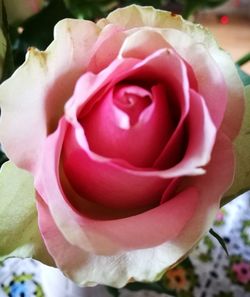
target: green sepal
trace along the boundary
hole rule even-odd
[[[241,194],[242,194],[250,189],[250,84],[245,89],[245,96],[246,100],[245,107],[245,112],[242,127],[239,135],[235,141],[234,146],[235,146],[235,150],[236,168],[234,181],[231,187],[226,193],[223,198],[221,202],[221,206],[226,204]]]
[[[10,257],[15,257],[24,258],[31,257],[49,265],[54,265],[53,259],[49,256],[42,239],[38,228],[37,217],[37,212],[35,204],[35,191],[33,185],[33,177],[27,172],[18,168],[12,163],[9,161],[4,163],[0,172],[0,254],[0,262]]]

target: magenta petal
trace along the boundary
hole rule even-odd
[[[100,162],[91,158],[78,143],[75,133],[73,128],[69,128],[65,138],[65,142],[63,146],[63,164],[65,173],[71,184],[78,194],[87,199],[112,208],[124,209],[137,209],[143,207],[153,206],[158,203],[164,190],[168,183],[168,181],[156,176],[147,177],[138,175],[135,173],[137,172],[131,173],[118,166],[114,166],[109,162]]]
[[[203,98],[198,94],[190,89],[190,110],[184,122],[184,120],[179,123],[180,127],[180,131],[176,130],[161,157],[160,163],[164,161],[164,159],[168,161],[169,156],[173,156],[175,151],[178,150],[181,142],[180,136],[183,136],[183,131],[185,127],[185,132],[188,136],[185,144],[186,146],[184,155],[182,159],[173,169],[190,168],[203,167],[209,162],[217,133],[216,128],[211,118]],[[179,134],[175,133],[179,132]]]
[[[172,131],[173,127],[167,94],[164,87],[160,85],[152,89],[152,103],[144,109],[141,105],[138,109],[143,109],[141,113],[138,110],[139,116],[134,113],[137,112],[136,107],[132,107],[134,114],[129,115],[117,108],[113,101],[115,97],[119,95],[111,91],[91,110],[81,122],[88,142],[91,150],[99,155],[111,158],[124,159],[135,166],[142,167],[150,167],[164,146]],[[137,99],[142,101],[144,96],[151,97],[150,93],[135,86],[131,86],[126,88],[130,92],[134,92],[135,96],[141,96]],[[130,120],[138,121],[131,126]]]
[[[92,251],[102,254],[109,254],[114,256],[114,252],[121,250],[125,252],[127,248],[131,248],[140,239],[144,241],[140,245],[152,244],[151,235],[155,241],[160,240],[162,231],[165,237],[166,233],[171,232],[172,225],[167,225],[172,221],[164,222],[168,219],[168,214],[172,217],[171,213],[165,212],[171,210],[171,206],[164,202],[165,207],[153,209],[152,211],[145,213],[145,218],[151,214],[152,218],[148,217],[150,225],[148,229],[146,224],[142,234],[135,238],[136,230],[141,231],[140,226],[137,230],[137,218],[139,223],[143,221],[143,216],[135,216],[127,219],[110,221],[94,221],[77,215],[64,201],[65,198],[56,175],[58,159],[55,155],[55,150],[59,149],[60,145],[53,147],[53,141],[57,142],[58,130],[48,141],[47,145],[51,148],[46,156],[42,173],[36,182],[38,189],[43,185],[51,185],[43,195],[48,204],[49,210],[41,200],[38,201],[39,220],[40,228],[49,251],[53,256],[59,266],[70,271],[76,271],[79,263],[86,257],[86,251]],[[232,146],[230,141],[222,135],[220,135],[215,147],[213,154],[212,161],[207,168],[207,174],[202,177],[186,178],[186,185],[194,185],[199,191],[200,199],[193,198],[198,192],[192,188],[188,188],[178,196],[176,202],[172,201],[174,214],[180,208],[180,212],[176,214],[174,225],[174,231],[180,230],[178,226],[178,219],[182,220],[182,211],[190,211],[190,207],[194,202],[195,208],[195,213],[190,213],[191,217],[181,233],[180,231],[171,242],[169,238],[165,238],[163,243],[170,251],[175,247],[182,250],[183,248],[183,253],[191,249],[194,243],[198,241],[200,237],[206,231],[208,226],[207,221],[211,222],[219,203],[220,197],[225,190],[231,183],[233,175],[233,163]],[[65,252],[70,253],[76,253],[72,261],[68,261],[69,257],[64,257],[57,252],[57,246],[65,246]],[[221,171],[220,181],[213,178],[218,171]],[[134,231],[129,230],[130,220],[134,222],[133,227]],[[51,168],[51,164],[55,164],[56,168]],[[153,214],[155,214],[156,221],[153,220]],[[88,265],[90,258],[88,257],[86,265]],[[129,242],[129,235],[133,235]],[[79,261],[73,261],[76,257]],[[159,226],[155,222],[159,221]],[[166,226],[171,226],[171,228],[166,228]],[[210,191],[206,191],[209,187]],[[162,218],[161,222],[158,218]],[[95,253],[94,257],[98,257]],[[183,209],[184,206],[188,208]]]
[[[90,111],[94,104],[99,100],[101,95],[116,84],[123,81],[124,79],[137,80],[143,78],[145,82],[152,81],[152,75],[167,86],[171,86],[171,90],[176,95],[174,95],[182,109],[183,121],[189,109],[188,91],[189,85],[185,63],[171,50],[162,49],[156,52],[142,61],[138,61],[134,59],[119,59],[115,61],[103,71],[96,76],[90,73],[85,74],[78,82],[74,95],[69,101],[66,106],[66,117],[71,124],[75,127],[79,125],[78,120],[79,116],[83,117],[86,113]],[[191,174],[193,175],[200,174],[204,172],[200,167],[200,162],[195,163],[187,162],[175,167],[162,171],[139,172],[142,176],[148,176],[157,175],[164,178],[171,178],[183,175]],[[80,127],[77,132],[78,141],[82,142],[81,146],[92,158],[100,160],[100,156],[96,155],[90,151],[86,140]],[[169,70],[165,72],[161,71],[162,68]],[[126,125],[126,117],[123,116],[125,125]],[[103,157],[102,162],[105,161]]]
[[[46,154],[40,176],[36,180],[36,187],[49,206],[52,215],[61,231],[68,240],[74,242],[75,245],[88,249],[88,247],[99,253],[111,252],[115,248],[127,249],[149,247],[174,238],[180,232],[192,215],[196,208],[197,201],[197,191],[193,188],[189,188],[182,192],[172,199],[157,207],[138,215],[123,219],[100,221],[91,219],[77,213],[73,209],[66,201],[70,202],[70,197],[66,197],[60,184],[59,169],[59,158],[61,138],[65,136],[59,125],[59,129],[47,139],[45,148]],[[91,168],[84,166],[83,171],[86,171],[88,179],[91,174]],[[133,187],[134,192],[132,197],[136,197],[136,187]],[[87,180],[94,190],[96,186],[91,184],[91,180]],[[95,174],[98,174],[99,169],[95,167]],[[128,190],[132,188],[131,184],[127,185]],[[147,187],[147,182],[140,186]],[[142,240],[141,236],[147,238],[147,240]],[[177,214],[180,218],[176,221]],[[171,229],[166,227],[171,225]],[[115,186],[114,182],[111,187]],[[89,242],[86,242],[87,237]],[[75,230],[71,232],[67,231]]]
[[[97,73],[104,69],[117,58],[120,49],[126,37],[126,33],[120,27],[110,24],[105,27],[100,33],[98,37],[97,41],[93,47],[92,52],[87,70],[94,73]]]

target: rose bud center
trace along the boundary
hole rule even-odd
[[[82,117],[80,121],[90,148],[94,152],[105,157],[126,160],[130,164],[137,167],[152,167],[156,159],[163,149],[173,129],[173,121],[170,115],[167,97],[165,87],[160,85],[151,86],[149,90],[142,86],[130,84],[130,85],[123,82],[114,86],[94,104],[87,114]]]
[[[129,122],[130,126],[134,126],[139,120],[139,118],[144,109],[151,104],[152,101],[148,92],[143,89],[136,86],[123,86],[117,90],[116,91],[114,95],[113,100],[114,105],[127,114],[129,118]]]

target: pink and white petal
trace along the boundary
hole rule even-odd
[[[226,105],[226,110],[223,121],[223,131],[232,139],[234,139],[238,133],[241,125],[244,108],[244,89],[233,60],[229,54],[219,47],[212,35],[208,30],[200,25],[196,25],[190,22],[182,20],[183,24],[176,30],[172,28],[159,30],[165,38],[173,47],[193,68],[200,86],[201,94],[205,97],[206,93],[208,94],[206,85],[208,87],[207,79],[208,79],[212,82],[216,82],[213,76],[214,71],[219,79],[218,82],[222,81],[220,77],[222,75],[224,82],[224,88],[226,88],[227,92],[226,96],[228,97]],[[218,94],[214,93],[215,97],[221,96],[219,97],[219,104],[224,97],[221,86],[217,92]],[[208,61],[204,64],[199,62],[200,61]],[[208,73],[209,74],[205,74],[207,68]],[[205,57],[207,51],[208,57]],[[222,73],[219,75],[218,70]],[[208,75],[207,78],[203,75]]]
[[[119,166],[117,162],[96,154],[90,150],[82,128],[77,119],[82,110],[83,114],[85,110],[89,111],[92,106],[88,106],[88,99],[90,104],[95,103],[100,97],[96,96],[94,102],[89,100],[95,93],[101,90],[104,94],[107,88],[109,88],[125,79],[139,79],[143,77],[145,81],[152,78],[152,72],[157,79],[173,89],[181,107],[186,115],[189,109],[188,96],[189,98],[188,87],[187,70],[183,61],[172,51],[168,49],[162,49],[155,52],[144,60],[140,61],[131,58],[115,60],[112,64],[98,75],[88,73],[82,76],[78,81],[75,92],[71,99],[67,102],[65,111],[67,120],[73,125],[76,130],[76,137],[79,144],[91,159],[104,163],[111,163],[111,166]],[[177,177],[181,175],[196,175],[203,174],[204,170],[200,166],[205,165],[197,159],[195,163],[189,162],[184,162],[185,166],[175,166],[167,170],[155,171],[151,170],[145,171],[139,171],[135,166],[132,170],[123,168],[124,172],[126,170],[130,173],[143,176],[157,176],[163,179]],[[162,67],[171,72],[171,76],[166,73],[161,71]],[[85,96],[81,97],[84,91]]]
[[[201,27],[202,31],[198,30],[193,32],[193,34],[188,35],[189,31],[185,30],[186,34],[177,30],[168,29],[166,30],[160,30],[165,38],[173,47],[191,66],[197,78],[200,93],[207,99],[212,112],[213,117],[217,114],[215,121],[222,125],[224,133],[232,139],[234,139],[239,131],[241,125],[244,109],[244,89],[233,60],[228,53],[219,48],[212,36],[208,31]],[[225,111],[222,124],[221,123],[223,111],[223,108]],[[194,25],[190,23],[190,30]],[[213,99],[217,97],[217,101]]]
[[[136,5],[131,5],[126,7],[118,9],[110,13],[106,19],[102,19],[98,21],[97,25],[101,28],[103,28],[109,24],[115,24],[125,29],[130,29],[138,27],[144,27],[169,28],[167,27],[174,28],[179,28],[183,27],[183,23],[184,21],[181,16],[174,14],[170,12],[161,10],[157,10],[150,6],[144,7]]]
[[[169,163],[169,156],[175,156],[175,151],[179,149],[180,146],[186,145],[185,151],[181,160],[172,169],[176,169],[177,171],[182,168],[192,168],[203,167],[209,162],[213,148],[217,133],[216,128],[211,118],[205,102],[203,98],[199,94],[192,90],[191,89],[189,93],[190,105],[190,110],[187,117],[185,118],[185,122],[182,123],[182,129],[176,130],[179,134],[173,134],[173,138],[169,142],[165,148],[161,155],[157,161],[160,164],[165,164]],[[188,138],[185,144],[181,143],[180,137],[186,137],[182,132],[184,128],[186,134],[187,132]]]
[[[226,135],[232,139],[236,137],[240,130],[242,122],[245,107],[244,98],[244,87],[238,73],[234,63],[229,53],[223,51],[216,48],[211,49],[212,56],[219,66],[222,73],[224,77],[228,90],[228,102],[223,121],[222,125],[222,129]]]
[[[122,219],[112,220],[101,220],[91,219],[86,211],[81,213],[74,210],[73,205],[70,205],[70,196],[68,199],[63,190],[63,186],[60,182],[59,171],[59,157],[61,141],[57,134],[55,133],[47,139],[46,153],[42,165],[40,175],[35,178],[35,182],[36,188],[48,205],[52,215],[57,225],[66,238],[73,244],[93,252],[102,254],[109,253],[113,253],[118,250],[127,250],[135,248],[144,248],[158,244],[167,239],[173,239],[182,229],[191,217],[196,209],[197,195],[195,189],[189,188],[182,192],[173,199],[157,207],[143,213]],[[89,177],[92,169],[88,166],[83,169],[87,172],[88,181],[94,190],[96,186],[89,181]],[[100,170],[102,174],[104,170],[96,168],[96,175]],[[128,197],[136,197],[131,193],[127,193]],[[141,236],[148,240],[141,241]],[[181,217],[176,221],[178,214]],[[158,234],[153,230],[159,230]],[[114,191],[113,196],[118,194]],[[166,228],[166,226],[171,226],[171,228]],[[137,190],[135,186],[133,190]],[[137,228],[134,227],[136,223]]]
[[[200,197],[198,211],[183,231],[181,235],[176,239],[176,244],[181,246],[187,250],[189,245],[190,247],[205,234],[212,225],[213,221],[215,218],[216,213],[220,206],[220,201],[223,195],[231,185],[234,177],[235,161],[233,147],[230,139],[223,132],[219,132],[210,162],[206,168],[206,174],[194,177],[187,177],[183,185],[183,189],[187,186],[193,186],[198,190]],[[217,178],[219,173],[219,179]]]
[[[203,27],[199,24],[195,24],[189,21],[183,19],[181,16],[167,11],[154,9],[153,7],[145,7],[137,5],[131,5],[126,7],[120,8],[112,12],[108,15],[106,19],[102,19],[97,22],[97,25],[102,29],[109,24],[114,24],[124,29],[139,29],[142,27],[147,27],[159,29],[164,29],[168,28],[173,29],[184,32],[191,36],[195,44],[196,43],[202,43],[208,48],[216,46],[217,47],[215,40],[211,34],[207,29]],[[178,41],[182,44],[182,39]]]
[[[99,159],[91,158],[78,141],[74,128],[72,126],[65,135],[66,140],[64,143],[62,153],[62,163],[66,176],[74,189],[79,195],[102,206],[108,207],[114,210],[135,210],[139,211],[142,208],[150,208],[154,206],[159,202],[164,191],[168,184],[168,180],[163,179],[157,176],[148,176],[138,175],[137,171],[133,172],[126,171],[122,166],[112,165],[112,159],[105,158],[105,162]],[[81,199],[77,204],[77,208],[82,203]],[[52,145],[51,151],[53,149],[54,143]]]
[[[172,47],[160,33],[153,29],[147,28],[142,28],[140,29],[136,28],[133,33],[133,30],[128,31],[128,35],[120,49],[119,55],[123,57],[131,57],[140,59],[144,59],[151,54],[156,51],[160,49],[168,48],[173,50]]]
[[[123,287],[129,280],[142,281],[155,281],[165,270],[173,265],[185,256],[208,230],[212,223],[219,206],[220,198],[226,189],[229,187],[233,177],[233,171],[234,165],[231,141],[222,134],[220,134],[214,150],[212,160],[207,168],[207,174],[203,176],[188,179],[187,183],[197,186],[200,196],[198,208],[192,218],[183,230],[175,239],[166,242],[154,247],[143,249],[138,249],[131,251],[121,251],[112,255],[102,256],[90,253],[73,245],[62,234],[56,225],[46,204],[39,197],[38,205],[40,229],[46,244],[48,250],[55,260],[58,266],[72,279],[80,285],[85,285],[104,284],[116,287]],[[220,171],[220,180],[214,178]],[[63,250],[63,255],[59,252]]]
[[[101,31],[97,41],[92,50],[92,54],[91,55],[90,60],[87,71],[94,72],[92,73],[97,73],[104,69],[112,62],[117,58],[120,49],[126,37],[127,33],[123,29],[118,26],[110,24]]]
[[[94,152],[105,157],[125,160],[135,166],[142,167],[152,167],[154,161],[161,151],[173,131],[173,120],[171,117],[171,112],[169,106],[166,89],[161,85],[157,85],[152,88],[152,100],[150,92],[135,86],[125,87],[121,90],[125,92],[133,92],[139,98],[138,102],[134,102],[133,113],[129,115],[116,107],[113,101],[118,96],[111,91],[92,109],[90,113],[85,116],[81,121],[90,149]],[[143,102],[150,104],[149,106],[141,106]],[[134,125],[130,123],[134,118]],[[144,102],[146,99],[151,102]],[[143,97],[147,97],[145,100],[143,101]]]
[[[225,79],[218,65],[211,55],[211,54],[204,44],[199,43],[195,42],[192,38],[185,33],[177,30],[171,29],[167,29],[161,31],[166,40],[170,43],[177,52],[191,67],[193,71],[196,78],[197,84],[197,90],[204,98],[208,107],[211,116],[217,128],[220,126],[224,118],[224,114],[229,100],[228,95],[228,89],[226,85]]]
[[[169,48],[175,52],[175,50],[162,33],[163,31],[155,28],[145,27],[143,28],[138,28],[132,29],[127,32],[128,35],[124,41],[120,51],[119,55],[125,57],[131,57],[143,59],[150,55],[155,51],[165,48],[165,49]],[[184,60],[184,62],[187,68],[190,87],[197,90],[197,82],[195,77],[191,66]],[[179,40],[183,45],[183,40]]]
[[[58,23],[55,28],[55,41],[43,52],[31,48],[28,53],[24,64],[14,73],[12,77],[3,83],[0,88],[0,104],[1,108],[0,131],[0,141],[9,158],[20,167],[30,171],[35,172],[40,161],[40,147],[47,135],[55,130],[58,120],[62,116],[64,105],[71,95],[78,77],[83,73],[89,61],[91,50],[99,34],[99,30],[94,23],[87,21],[72,20],[66,19]]]
[[[129,59],[116,59],[106,68],[97,74],[90,72],[83,74],[78,80],[76,84],[74,92],[72,96],[68,101],[65,106],[65,114],[68,121],[73,123],[78,121],[77,117],[81,115],[79,114],[82,112],[81,116],[88,112],[97,101],[112,87],[126,77],[140,60],[131,58]]]
[[[182,249],[171,243],[154,248],[131,251],[118,253],[111,256],[102,256],[90,253],[68,242],[57,227],[53,219],[47,206],[39,196],[37,199],[37,205],[39,216],[40,231],[46,244],[47,249],[55,261],[57,266],[63,271],[65,275],[81,286],[90,286],[102,284],[120,288],[124,286],[132,279],[139,281],[154,281],[161,272],[177,261],[185,253]]]
[[[165,11],[156,10],[151,7],[143,7],[135,5],[133,5],[119,9],[113,12],[105,19],[102,19],[96,24],[102,28],[109,24],[114,24],[121,26],[125,29],[132,29],[137,27],[138,31],[142,27],[147,27],[162,28],[158,30],[165,35],[166,39],[177,51],[181,56],[185,57],[185,49],[192,44],[202,44],[207,50],[219,68],[224,78],[228,91],[228,97],[229,95],[225,118],[223,122],[223,129],[228,136],[232,139],[236,136],[240,129],[242,117],[244,109],[244,101],[243,88],[234,63],[229,54],[219,48],[211,33],[205,28],[200,25],[184,20],[181,16],[172,14]],[[167,27],[173,33],[167,34],[163,33]],[[200,65],[201,63],[196,64]]]

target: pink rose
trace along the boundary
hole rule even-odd
[[[25,62],[8,81],[1,86],[1,141],[8,155],[19,167],[29,170],[34,175],[40,230],[48,250],[58,266],[72,279],[81,285],[101,283],[119,287],[131,280],[153,281],[188,253],[210,227],[219,207],[221,197],[231,184],[234,172],[234,159],[232,142],[239,130],[243,111],[243,89],[234,64],[228,54],[219,49],[211,35],[203,28],[170,13],[134,5],[113,12],[105,19],[100,20],[97,24],[82,20],[64,20],[58,23],[55,29],[55,40],[44,53],[31,48]]]

